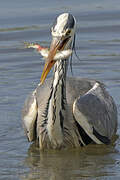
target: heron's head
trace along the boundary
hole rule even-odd
[[[51,46],[50,44],[50,49],[47,60],[46,61],[41,78],[41,83],[43,83],[47,75],[52,67],[55,63],[57,61],[54,61],[54,56],[56,55],[57,51],[65,50],[66,49],[71,48],[71,45],[74,37],[76,24],[76,20],[75,19],[71,14],[67,13],[62,13],[64,14],[59,15],[56,19],[51,29],[52,39]]]

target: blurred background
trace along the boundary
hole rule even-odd
[[[118,114],[120,114],[120,0],[77,0],[75,1],[71,0],[67,1],[61,0],[48,0],[44,1],[40,0],[19,0],[5,0],[0,2],[0,179],[3,180],[34,180],[65,180],[77,180],[83,179],[87,180],[92,179],[92,180],[107,179],[120,179],[120,122],[120,116],[118,119],[118,123],[117,140],[112,144],[108,146],[99,146],[95,145],[86,147],[81,149],[77,149],[57,151],[52,150],[50,151],[41,152],[32,144],[28,143],[23,131],[21,119],[21,110],[25,99],[30,92],[35,89],[40,80],[40,76],[43,68],[44,62],[41,56],[32,49],[26,49],[24,46],[24,42],[38,42],[44,46],[49,46],[51,39],[50,28],[56,16],[64,12],[69,12],[73,14],[77,21],[76,46],[76,51],[80,58],[80,62],[73,54],[73,76],[85,77],[99,80],[106,84],[106,88],[113,97],[118,107]],[[72,75],[70,69],[68,73],[70,77]],[[48,75],[52,77],[52,72]]]

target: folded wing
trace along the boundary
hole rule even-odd
[[[24,104],[24,106],[22,112],[22,118],[24,130],[27,137],[29,141],[34,141],[36,136],[36,123],[38,111],[36,97],[36,91],[35,91],[30,95],[29,95]]]
[[[73,114],[75,118],[76,123],[79,130],[82,128],[82,129],[95,143],[100,144],[109,144],[112,137],[116,132],[117,126],[117,109],[115,104],[112,98],[107,92],[104,87],[103,84],[96,82],[92,88],[86,93],[82,96],[78,97],[74,102],[73,107]]]

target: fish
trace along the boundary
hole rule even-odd
[[[40,44],[34,43],[24,43],[26,47],[27,48],[31,48],[36,49],[38,53],[40,53],[42,57],[46,60],[48,58],[49,52],[49,48],[40,46]],[[54,60],[55,61],[60,60],[64,60],[71,56],[72,54],[72,50],[70,49],[66,49],[68,50],[62,50],[58,51],[54,57],[53,61]]]

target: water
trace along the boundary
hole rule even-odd
[[[74,76],[88,77],[97,79],[105,83],[109,92],[114,98],[118,108],[118,113],[120,113],[120,95],[119,91],[120,87],[120,18],[120,4],[119,0],[111,1],[113,0],[94,0],[62,1],[52,0],[54,1],[23,0],[20,1],[16,0],[6,0],[0,2],[0,179],[3,180],[39,180],[48,180],[46,179],[55,180],[76,180],[80,179],[87,180],[91,179],[95,180],[104,179],[120,179],[120,122],[118,125],[118,138],[114,144],[107,146],[89,146],[81,149],[77,149],[57,151],[51,150],[52,151],[39,152],[34,145],[30,145],[24,135],[21,122],[21,109],[26,97],[36,86],[40,78],[44,63],[40,56],[35,52],[33,50],[24,48],[24,41],[32,42],[39,41],[41,45],[49,46],[51,38],[50,33],[50,27],[55,17],[62,12],[70,12],[77,18],[77,32],[76,49],[81,59],[80,63],[74,55],[73,70]]]

